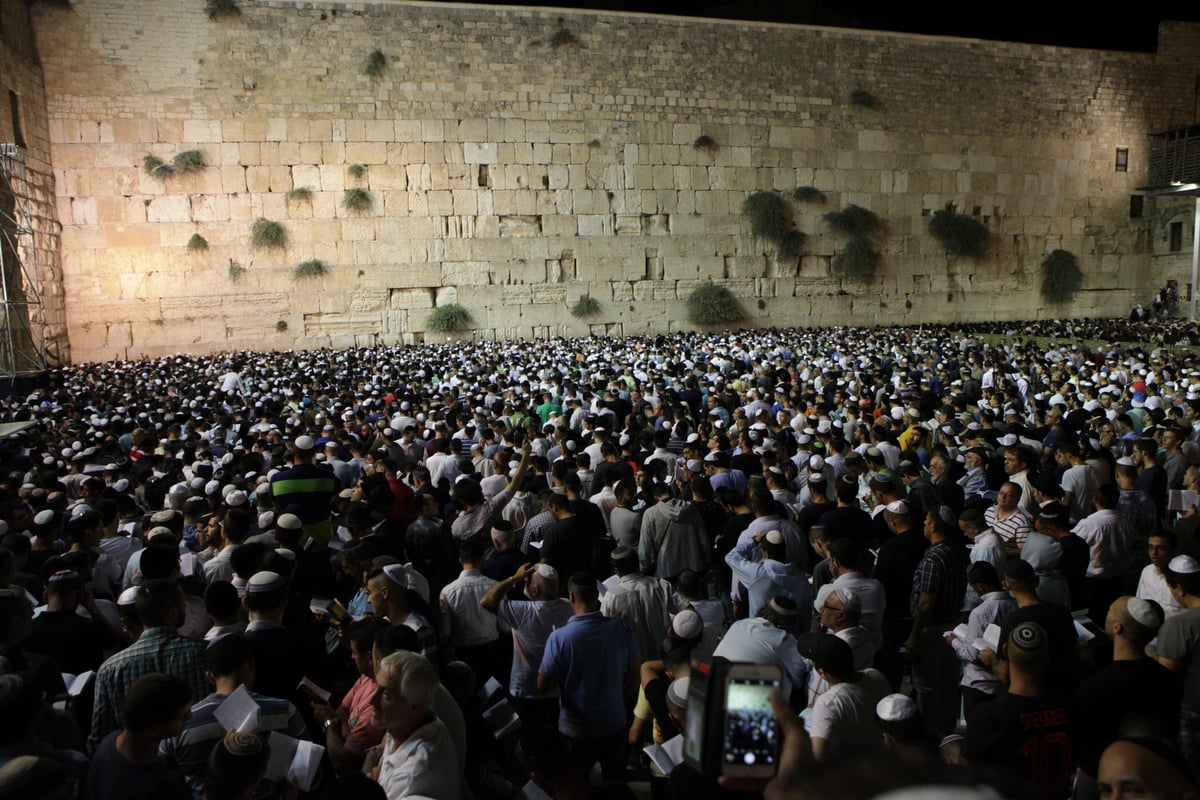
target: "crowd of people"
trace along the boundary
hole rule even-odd
[[[0,798],[531,798],[634,797],[630,782],[647,781],[652,797],[869,797],[902,787],[951,787],[956,797],[1186,797],[1200,788],[1200,359],[1178,345],[1196,341],[1195,326],[1102,319],[948,327],[779,330],[171,357],[57,368],[31,395],[0,399],[0,482]],[[673,748],[689,729],[692,670],[718,659],[776,667],[783,690],[770,698],[783,743],[774,778],[732,777]]]

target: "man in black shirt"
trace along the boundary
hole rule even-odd
[[[1008,691],[977,707],[968,730],[962,753],[973,764],[985,765],[1003,773],[1024,778],[1031,790],[1027,797],[1062,798],[1069,796],[1078,759],[1073,744],[1075,714],[1070,695],[1054,689],[1046,681],[1046,670],[1050,657],[1048,632],[1036,623],[1024,622],[1014,628],[1006,643],[1010,666],[1010,685]]]
[[[1112,603],[1104,623],[1105,631],[1113,638],[1113,662],[1080,684],[1075,695],[1080,725],[1079,754],[1082,770],[1093,781],[1097,774],[1100,757],[1105,747],[1117,738],[1124,723],[1134,716],[1146,725],[1140,726],[1169,741],[1173,741],[1177,732],[1182,691],[1180,677],[1145,654],[1145,648],[1156,635],[1164,619],[1163,610],[1155,601],[1123,595]]]

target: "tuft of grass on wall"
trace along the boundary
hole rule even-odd
[[[293,188],[286,193],[285,198],[288,203],[307,201],[312,199],[312,188],[305,186]]]
[[[309,279],[324,276],[329,272],[326,263],[318,259],[309,259],[296,266],[293,271],[293,278],[297,280]]]
[[[791,192],[793,199],[800,203],[819,204],[824,204],[827,200],[825,193],[813,186],[803,186],[796,188]]]
[[[180,152],[176,155],[172,161],[172,165],[175,171],[181,174],[186,174],[200,172],[208,167],[204,152],[194,149]]]
[[[286,230],[281,223],[263,218],[257,218],[253,224],[251,230],[251,246],[256,249],[270,248],[281,249],[287,247],[288,239]]]
[[[1055,249],[1041,263],[1042,274],[1041,295],[1044,300],[1055,305],[1062,305],[1073,301],[1081,290],[1084,276],[1079,266],[1077,257],[1071,252],[1061,249]]]
[[[150,176],[160,180],[165,180],[175,173],[174,167],[153,154],[146,154],[143,158],[143,171]]]
[[[228,274],[229,280],[233,283],[240,283],[246,272],[246,269],[238,262],[232,259],[229,260]]]
[[[700,285],[687,296],[685,303],[688,320],[697,325],[711,325],[742,322],[747,315],[735,296],[724,286],[709,281]]]
[[[187,242],[186,246],[189,251],[205,251],[209,249],[209,245],[206,239],[199,233],[194,233]]]
[[[598,314],[601,309],[601,304],[589,294],[585,294],[571,307],[570,312],[574,317],[579,318],[591,316]]]
[[[373,204],[373,198],[370,192],[361,188],[352,188],[345,190],[342,205],[345,210],[354,213],[364,213],[370,210]]]
[[[281,333],[288,331],[288,322],[285,320],[278,320],[275,326],[276,332]]]
[[[856,236],[847,241],[842,251],[833,259],[832,266],[833,273],[837,276],[854,280],[860,280],[870,277],[873,273],[878,260],[878,254],[875,250],[870,239],[866,237]]]
[[[221,17],[240,15],[241,10],[236,0],[206,0],[206,11],[210,20],[215,20]]]
[[[356,180],[361,180],[367,173],[368,169],[365,164],[352,164],[347,167],[347,172],[350,177]]]
[[[579,46],[580,42],[577,36],[571,31],[564,27],[560,27],[550,38],[549,43],[551,48],[556,49],[564,47],[575,47]]]
[[[426,329],[435,332],[458,332],[468,330],[474,322],[472,315],[466,308],[456,303],[452,303],[442,306],[438,306],[433,309],[426,321]]]
[[[711,154],[716,153],[719,149],[719,145],[717,141],[710,136],[702,134],[693,143],[694,149],[706,152]]]
[[[362,70],[363,74],[374,80],[381,78],[386,70],[388,63],[387,57],[381,49],[374,49],[369,53],[364,62]]]
[[[934,212],[927,227],[931,235],[940,242],[949,256],[964,256],[977,260],[985,258],[988,248],[989,233],[986,226],[974,217],[959,213],[950,208]]]

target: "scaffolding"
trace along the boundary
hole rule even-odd
[[[50,263],[49,254],[56,251],[61,227],[48,212],[50,199],[42,195],[49,184],[47,176],[27,167],[23,148],[16,144],[0,143],[0,301],[3,309],[0,321],[0,381],[43,374],[47,368],[41,295],[41,268]]]

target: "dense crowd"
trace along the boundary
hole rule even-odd
[[[1200,768],[1200,361],[1178,345],[1198,342],[1196,327],[1175,321],[1077,320],[945,327],[812,329],[169,357],[55,369],[34,393],[0,400],[0,463],[0,798],[389,798],[630,797],[642,781],[656,800],[693,796],[868,797],[904,787],[949,787],[955,797],[1185,797]],[[773,667],[780,683],[771,707],[736,711],[738,754],[783,743],[773,778],[719,776],[721,766],[680,756],[681,736],[698,727],[692,674],[718,659]]]

